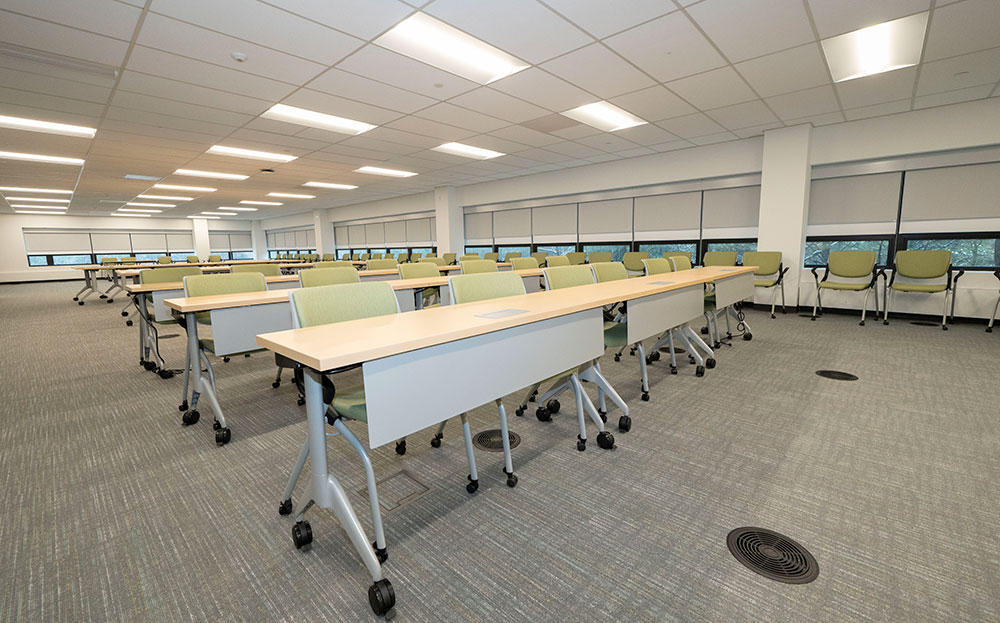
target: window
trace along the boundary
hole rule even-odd
[[[829,251],[855,250],[877,251],[877,265],[884,266],[890,254],[891,238],[887,236],[883,237],[858,237],[809,237],[806,242],[804,263],[805,267],[823,266],[827,264]]]
[[[408,250],[405,248],[393,248],[389,250],[389,252],[393,257],[398,257],[399,254],[408,253]]]
[[[521,257],[529,257],[531,252],[530,246],[525,245],[523,246],[501,246],[497,247],[498,257],[499,261],[504,261],[508,253],[521,253]]]
[[[32,255],[28,256],[28,266],[44,266],[48,265],[48,256],[42,255]]]
[[[155,262],[164,253],[137,253],[135,256],[138,262]]]
[[[536,251],[555,256],[563,256],[576,251],[576,244],[538,244],[536,247]]]
[[[232,253],[232,260],[250,260],[254,259],[254,253],[251,251],[237,251]]]
[[[268,258],[271,259],[278,259],[279,252],[277,251],[270,250],[269,252],[268,250]]]
[[[466,246],[464,249],[464,254],[477,254],[481,257],[488,253],[493,252],[493,246]]]
[[[413,248],[410,250],[411,254],[414,253],[420,253],[421,255],[425,255],[431,253],[433,249],[426,247],[422,247],[420,248]]]
[[[931,237],[921,237],[906,236],[902,245],[906,250],[948,250],[952,252],[952,264],[955,268],[968,269],[985,269],[994,270],[1000,266],[1000,234],[975,235],[945,234],[932,234]]]
[[[111,258],[118,259],[122,257],[127,257],[129,253],[117,253],[113,254],[96,254],[96,263],[101,263],[104,258]]]
[[[189,251],[187,252],[173,252],[170,254],[172,262],[186,262],[188,255],[194,255],[194,253]]]
[[[697,244],[694,240],[690,242],[674,242],[652,243],[640,243],[638,246],[638,251],[648,253],[650,258],[661,258],[665,252],[683,252],[688,253],[693,262],[696,256]]]
[[[380,253],[384,255],[387,251],[385,248],[374,248],[369,251],[373,254]]]
[[[92,260],[90,255],[52,255],[53,265],[59,266],[76,265],[90,264]]]
[[[593,252],[612,252],[612,261],[622,261],[625,253],[630,250],[628,244],[612,244],[586,244],[582,245],[582,250],[587,253],[589,259],[589,254]]]
[[[757,240],[718,240],[716,241],[704,241],[705,252],[730,251],[737,251],[737,263],[742,264],[742,258],[745,251],[757,251]]]

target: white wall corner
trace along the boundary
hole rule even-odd
[[[201,218],[191,219],[192,223],[192,232],[195,254],[204,261],[207,260],[210,254],[210,242],[208,220]]]
[[[253,220],[251,223],[251,240],[254,254],[254,258],[259,260],[268,259],[268,255],[266,235],[266,231],[262,220]]]
[[[439,187],[434,190],[434,200],[436,224],[436,237],[438,254],[451,252],[460,254],[464,248],[464,216],[462,208],[458,202],[456,187]]]
[[[316,253],[321,254],[332,254],[336,252],[336,247],[334,237],[334,227],[326,209],[313,210],[313,218],[315,233]]]

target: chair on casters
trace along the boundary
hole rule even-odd
[[[666,259],[670,259],[674,257],[681,257],[686,258],[689,265],[691,262],[691,253],[687,252],[677,251],[667,251],[662,254],[662,258]]]
[[[462,262],[474,260],[481,260],[482,258],[477,254],[464,254],[459,256],[457,261]]]
[[[548,254],[543,252],[536,252],[529,255],[534,258],[539,262],[539,266],[543,266],[545,264]]]
[[[324,260],[325,261],[314,262],[312,269],[304,269],[309,270],[325,268],[337,268],[346,267],[355,270],[352,262],[339,260],[328,261]]]
[[[568,257],[564,256],[547,256],[545,259],[546,267],[554,267],[569,266],[570,264]]]
[[[443,253],[442,257],[446,265],[451,265],[456,263],[457,259],[457,253]]]
[[[743,261],[744,266],[758,266],[754,276],[762,279],[755,279],[754,284],[756,288],[772,288],[771,319],[776,318],[775,311],[776,301],[779,288],[781,293],[782,303],[782,314],[786,313],[783,278],[788,269],[782,266],[782,252],[744,252]]]
[[[421,262],[402,264],[398,265],[398,270],[400,279],[436,278],[440,277],[440,272],[435,264],[431,262],[419,261]],[[419,294],[419,298],[415,302],[416,309],[422,309],[440,305],[440,288],[436,287],[419,288],[414,294]]]
[[[234,274],[245,273],[259,273],[266,277],[277,276],[281,276],[281,270],[278,264],[272,263],[260,264],[235,264],[230,267],[230,272]]]
[[[172,259],[171,256],[167,255],[162,255],[157,257],[157,263],[160,264],[168,264],[172,263]]]
[[[519,252],[510,252],[505,254],[504,261],[509,261],[513,259],[522,258],[522,254]]]
[[[944,307],[941,326],[943,330],[948,330],[947,323],[950,296],[954,297],[951,254],[950,250],[903,250],[896,253],[891,277],[886,287],[883,315],[883,324],[888,325],[888,308],[896,292],[907,292],[929,294],[944,292]]]
[[[426,263],[433,264],[439,267],[447,265],[445,258],[441,257],[422,257],[419,263]]]
[[[335,254],[331,253],[324,253],[321,257],[321,261],[334,261],[337,259],[336,258]]]
[[[200,262],[200,258],[196,255],[188,255],[186,259],[187,263],[198,263]]]
[[[993,328],[994,324],[998,311],[1000,308],[1000,295],[998,295],[998,300],[994,307],[993,313],[988,323],[986,330],[987,333],[992,333]],[[1000,281],[1000,270],[994,272],[995,277]]]
[[[461,261],[461,274],[490,273],[498,272],[498,268],[497,263],[490,260],[473,259]]]
[[[817,317],[817,311],[822,314],[821,292],[825,289],[832,290],[865,292],[865,296],[859,326],[865,326],[865,319],[869,297],[874,290],[878,275],[875,269],[877,256],[875,251],[831,251],[822,279],[818,275],[816,266],[811,269],[816,285],[816,299],[811,320],[815,321]],[[876,293],[875,300],[876,318],[879,311],[878,298]],[[828,280],[831,275],[840,280]],[[846,281],[853,278],[856,281]]]
[[[510,259],[511,266],[513,271],[521,270],[538,269],[539,265],[536,259],[531,257],[524,258],[520,257]]]
[[[695,371],[696,377],[703,377],[706,369],[710,369],[716,366],[713,349],[686,323],[678,327],[672,327],[661,336],[650,350],[649,363],[659,360],[659,352],[664,346],[668,347],[670,358],[670,374],[677,374],[676,353],[674,342],[675,335],[687,349],[689,362],[696,365]],[[691,269],[689,254],[684,254],[667,258],[652,258],[643,260],[645,275],[653,275]],[[711,306],[714,311],[714,302]],[[706,320],[708,315],[706,310]]]
[[[222,259],[221,255],[210,255],[208,259],[208,262],[212,262],[213,263],[222,261]]]
[[[499,260],[499,253],[495,252],[490,252],[483,255],[483,259],[490,260],[496,262],[500,261]]]
[[[642,276],[644,273],[644,267],[642,260],[650,258],[648,252],[626,252],[623,257],[623,264],[627,271],[629,276],[632,277]]]
[[[371,259],[367,260],[367,270],[395,270],[399,264],[395,258],[389,258],[385,259]]]
[[[165,368],[165,362],[158,349],[158,331],[155,325],[177,324],[177,320],[155,320],[155,312],[151,311],[152,297],[149,293],[133,293],[132,301],[136,308],[140,319],[140,365],[145,369],[156,373],[163,379],[173,378],[175,371]],[[139,284],[168,283],[182,281],[185,276],[201,274],[198,266],[181,266],[150,269],[145,269],[139,272]],[[133,321],[129,320],[128,325]]]
[[[595,251],[590,253],[587,257],[587,263],[602,263],[611,262],[613,258],[613,252],[599,252]]]
[[[586,263],[586,253],[582,252],[569,252],[566,256],[569,260],[570,265],[578,265]]]

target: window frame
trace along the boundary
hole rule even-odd
[[[956,232],[954,233],[927,233],[899,234],[899,250],[909,250],[909,242],[919,240],[996,240],[994,256],[1000,255],[1000,232]],[[953,269],[968,271],[979,271],[992,272],[1000,269],[1000,258],[994,266],[969,266],[953,264]],[[896,252],[892,252],[892,260],[888,265],[893,266]]]
[[[809,264],[805,262],[807,255],[805,248],[809,242],[832,242],[879,241],[885,241],[888,243],[885,264],[880,264],[876,259],[876,269],[885,268],[891,265],[895,257],[895,234],[860,234],[856,235],[829,235],[807,236],[803,244],[803,268],[821,268],[826,266],[826,264]]]
[[[704,257],[705,253],[710,252],[708,248],[710,244],[733,244],[754,243],[754,251],[759,250],[759,238],[740,237],[742,238],[705,238],[701,239],[698,245],[698,250],[697,265],[704,265]],[[739,251],[737,264],[742,264],[742,258]]]

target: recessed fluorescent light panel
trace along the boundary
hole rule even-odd
[[[160,213],[163,211],[158,209],[140,208],[133,208],[123,207],[118,209],[119,212],[138,213]]]
[[[272,192],[267,194],[267,196],[274,197],[284,198],[301,199],[312,199],[316,197],[312,195],[300,194],[286,193]]]
[[[56,206],[25,204],[11,204],[11,207],[16,208],[41,209],[39,210],[67,210],[69,206]]]
[[[184,169],[178,169],[173,172],[177,175],[200,177],[229,180],[237,180],[241,181],[246,179],[250,176],[243,175],[224,173],[196,170]]]
[[[216,192],[216,188],[192,186],[165,184],[158,184],[153,184],[153,187],[165,190],[175,190],[197,192]]]
[[[217,216],[199,215],[190,215],[186,218],[193,219],[212,219],[217,220],[221,218],[222,217]]]
[[[300,108],[280,104],[276,104],[260,116],[265,118],[352,135],[357,135],[368,131],[378,126],[362,122]]]
[[[0,115],[0,127],[12,129],[25,130],[69,136],[92,138],[95,134],[96,130],[93,128],[21,118]]]
[[[125,205],[131,206],[142,207],[165,208],[169,208],[176,207],[175,204],[152,203],[140,202],[129,202]]]
[[[225,155],[250,159],[285,163],[297,159],[297,156],[246,149],[216,145],[207,150],[207,153],[219,155]]]
[[[199,214],[205,215],[226,216],[234,216],[237,214],[229,212],[208,211],[204,211]]]
[[[393,177],[409,177],[417,175],[417,173],[407,171],[368,166],[365,166],[355,170],[355,172]]]
[[[616,106],[602,101],[578,107],[561,113],[565,116],[604,131],[611,132],[640,125],[646,124],[647,122]]]
[[[52,212],[32,210],[15,210],[15,213],[22,214],[33,214],[56,215],[61,215],[66,213],[64,212]]]
[[[82,159],[53,156],[13,152],[0,151],[0,159],[8,159],[57,164],[63,164],[81,166],[86,162]]]
[[[309,181],[302,186],[330,189],[334,189],[349,190],[358,188],[358,186],[354,185]]]
[[[157,181],[161,179],[160,177],[144,175],[134,174],[127,174],[123,176],[124,179],[137,180],[153,181]]]
[[[432,17],[422,13],[416,13],[373,41],[378,45],[422,62],[481,84],[488,84],[527,68],[529,64]]]
[[[284,204],[280,202],[259,201],[242,200],[238,203],[248,205],[255,205],[276,206],[280,206]]]
[[[242,211],[257,211],[259,208],[245,207],[235,207],[221,206],[217,209],[221,210]]]
[[[133,213],[128,213],[114,212],[109,214],[110,216],[119,217],[147,218],[151,218],[151,214]]]
[[[432,149],[432,150],[475,159],[482,160],[490,159],[505,155],[504,153],[454,142],[446,143]]]
[[[157,195],[139,194],[136,198],[146,199],[161,200],[188,201],[193,200],[193,197],[177,196]]]
[[[15,187],[0,187],[0,191],[9,192],[41,193],[60,194],[64,194],[69,195],[73,194],[73,190],[61,190],[37,188]]]
[[[69,199],[38,198],[27,197],[5,197],[8,202],[22,201],[27,202],[58,203],[70,203]]]
[[[826,39],[821,42],[834,82],[841,82],[916,65],[920,60],[926,26],[928,18],[928,11],[899,19],[879,24]]]

